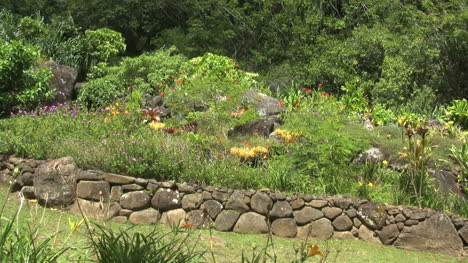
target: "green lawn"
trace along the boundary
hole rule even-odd
[[[60,262],[88,262],[93,259],[92,251],[89,247],[87,232],[84,224],[75,232],[70,230],[70,222],[79,222],[81,217],[64,211],[45,209],[35,203],[26,201],[20,213],[18,220],[20,227],[29,227],[33,229],[39,229],[37,240],[41,240],[56,233],[50,244],[57,248],[67,246],[71,248],[61,257]],[[468,260],[462,261],[450,256],[424,252],[408,251],[391,247],[369,243],[357,240],[309,241],[308,244],[317,245],[324,253],[327,249],[330,253],[327,262],[383,262],[387,263],[394,262],[468,262]],[[192,246],[198,241],[199,250],[206,250],[204,262],[213,262],[212,255],[210,251],[210,239],[213,240],[213,246],[214,256],[217,263],[226,262],[241,262],[242,251],[250,258],[254,247],[259,251],[267,244],[268,236],[229,233],[214,231],[210,234],[209,230],[184,230],[179,237],[185,237],[189,231],[188,245]],[[276,254],[278,262],[290,262],[294,257],[296,248],[301,246],[301,240],[273,237],[273,248],[270,247],[268,254],[272,256]],[[20,205],[20,201],[14,193],[6,197],[7,188],[1,187],[1,206],[7,201],[2,214],[2,218],[12,218]],[[146,234],[155,228],[163,232],[169,232],[170,228],[155,226],[138,226],[131,229],[131,231],[140,231]],[[110,222],[99,222],[99,224],[113,229],[128,228],[129,225]],[[308,262],[319,262],[319,256],[309,258]]]

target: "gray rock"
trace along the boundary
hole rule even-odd
[[[150,208],[143,210],[134,212],[129,216],[128,221],[130,223],[140,225],[146,225],[155,224],[158,222],[160,214],[158,211],[152,208]]]
[[[135,182],[135,178],[133,177],[115,174],[108,173],[104,173],[102,176],[102,179],[112,184],[131,184]]]
[[[458,231],[459,234],[462,239],[463,241],[464,239],[465,244],[468,244],[468,225],[466,226],[465,226]]]
[[[92,218],[100,220],[108,220],[112,218],[117,215],[121,209],[120,204],[116,202],[110,203],[95,202],[77,198],[77,201],[71,206],[70,211],[81,216],[81,212],[79,208],[80,205],[82,211],[86,217]],[[77,203],[77,202],[79,202],[79,207]]]
[[[335,207],[325,207],[322,209],[322,213],[323,211],[325,217],[331,220],[332,220],[342,213],[343,211],[342,209]]]
[[[353,221],[353,225],[358,228],[362,225],[362,223],[358,218],[354,218]]]
[[[272,210],[270,212],[270,218],[275,219],[281,218],[292,217],[292,213],[293,213],[292,209],[288,201],[277,201],[273,206]]]
[[[310,201],[307,205],[308,205],[312,207],[320,209],[328,205],[328,201],[324,200],[314,200]]]
[[[159,185],[161,188],[165,188],[172,189],[175,187],[175,182],[173,181],[167,181],[165,182],[160,182]]]
[[[334,232],[333,227],[330,221],[331,220],[329,220],[325,218],[321,218],[321,219],[312,222],[304,226],[300,227],[298,227],[297,236],[298,238],[303,239],[307,239],[312,240],[316,239],[321,240],[326,240],[331,238]]]
[[[213,221],[210,216],[202,211],[198,210],[194,210],[194,211],[189,212],[186,217],[186,219],[187,223],[193,225],[194,228],[201,229],[209,229],[210,227],[213,223]]]
[[[273,234],[281,237],[285,237],[292,238],[296,236],[297,232],[297,226],[295,220],[291,218],[282,218],[274,221],[271,226]]]
[[[146,187],[146,191],[147,190],[153,194],[156,193],[159,188],[160,187],[156,184],[150,183],[148,183]]]
[[[333,199],[333,205],[336,207],[340,208],[344,210],[346,210],[352,206],[354,202],[355,201],[350,198],[337,198]]]
[[[135,183],[143,187],[143,189],[147,186],[148,182],[148,180],[146,179],[140,178],[136,178],[135,181]]]
[[[344,212],[352,219],[356,217],[357,215],[357,211],[353,208],[349,209]]]
[[[232,210],[223,210],[216,218],[215,224],[218,231],[231,231],[236,223],[240,215],[240,213],[236,211]]]
[[[371,203],[368,202],[361,205],[358,210],[357,214],[360,220],[368,227],[373,230],[379,230],[383,228],[388,217],[383,204]]]
[[[408,227],[404,227],[398,238],[397,238],[393,246],[410,249],[423,250],[427,250],[455,255],[460,253],[463,248],[463,243],[458,234],[449,217],[445,214],[441,213],[436,213],[428,219],[414,226]]]
[[[78,175],[77,177],[77,181],[85,180],[88,181],[98,181],[102,179],[102,176],[100,171],[92,170],[81,170]]]
[[[265,215],[269,212],[273,205],[273,202],[269,195],[265,193],[261,192],[257,192],[251,199],[250,205],[251,203],[252,210],[260,214]]]
[[[358,155],[358,157],[352,162],[359,163],[363,163],[368,162],[379,163],[386,159],[383,153],[380,149],[376,148],[372,148]]]
[[[76,193],[79,198],[80,198],[97,201],[107,201],[109,200],[110,192],[110,186],[108,182],[102,181],[80,181],[77,185]]]
[[[50,82],[50,89],[54,91],[54,96],[52,100],[53,103],[60,103],[64,102],[71,101],[74,93],[75,93],[75,85],[78,74],[74,69],[68,66],[61,65],[53,61],[47,61],[42,64],[43,67],[46,67],[51,69],[53,76]]]
[[[121,186],[115,186],[111,187],[110,195],[109,199],[113,201],[120,201],[121,196],[123,195],[123,191]]]
[[[221,202],[223,202],[227,201],[230,195],[230,194],[222,192],[216,191],[212,193],[212,198]]]
[[[150,205],[151,197],[146,193],[142,191],[136,191],[134,192],[130,192],[125,194],[121,196],[120,200],[120,204],[121,204],[123,208],[133,210],[140,210],[148,208]]]
[[[180,193],[177,192],[169,189],[165,189],[163,188],[158,191],[153,197],[151,201],[152,207],[156,209],[161,211],[165,211],[180,208],[181,206],[181,197]]]
[[[199,208],[203,201],[202,195],[197,193],[195,194],[187,194],[183,196],[182,201],[182,208],[187,211],[194,210]]]
[[[418,212],[413,212],[410,218],[412,220],[418,220],[420,221],[425,219],[427,214],[427,212],[425,211],[416,211]]]
[[[133,214],[133,211],[128,209],[121,209],[118,214],[119,216],[123,216],[128,217],[132,212]]]
[[[395,216],[395,222],[400,223],[400,222],[404,222],[406,219],[406,217],[401,214],[399,214]]]
[[[380,241],[385,245],[391,245],[394,240],[398,237],[399,233],[400,233],[398,227],[394,224],[390,224],[392,225],[385,226],[378,234]]]
[[[268,227],[264,216],[254,212],[249,212],[241,215],[234,227],[234,232],[239,233],[267,233],[268,231]]]
[[[146,188],[138,184],[135,183],[133,184],[122,185],[122,190],[127,191],[138,191],[143,190]]]
[[[346,215],[341,215],[334,219],[332,224],[337,231],[348,231],[352,229],[353,225],[353,223],[350,218]]]
[[[295,200],[290,202],[290,204],[293,210],[298,210],[302,208],[303,206],[304,208],[305,203],[303,199],[297,199]]]
[[[410,219],[408,220],[407,220],[404,222],[405,226],[411,226],[416,225],[420,222],[418,220],[414,220]]]
[[[181,184],[177,183],[176,185],[178,190],[180,191],[178,192],[189,193],[193,193],[195,192],[195,188],[193,186],[186,184]]]
[[[186,212],[182,209],[181,208],[179,209],[171,210],[163,213],[161,217],[160,223],[163,225],[171,227],[179,227],[186,224],[186,219],[185,221],[186,216]]]
[[[203,203],[204,211],[213,219],[215,219],[222,210],[223,208],[222,204],[215,200],[208,200]]]
[[[21,190],[21,192],[26,199],[36,199],[34,192],[34,187],[32,186],[24,186]]]
[[[375,232],[370,229],[365,225],[361,225],[361,226],[359,229],[359,239],[369,242],[380,244],[382,244],[381,243]]]
[[[65,207],[71,204],[75,200],[76,177],[79,171],[72,157],[65,157],[57,160],[50,161],[39,166],[36,171],[36,174],[34,178],[34,185],[35,195],[41,205],[46,205],[50,207]]]
[[[242,97],[242,101],[247,104],[253,104],[257,109],[259,116],[264,117],[277,115],[285,111],[285,108],[281,106],[279,100],[262,93],[259,93],[253,90],[247,90]]]
[[[267,137],[274,131],[275,123],[275,121],[270,119],[258,119],[260,120],[255,120],[248,123],[236,126],[228,131],[228,136],[243,136],[252,135],[253,133],[257,133],[262,136]]]
[[[238,211],[242,213],[246,212],[250,210],[248,206],[245,204],[244,200],[244,196],[242,193],[242,192],[236,190],[231,196],[229,199],[226,204],[226,209],[230,209]]]
[[[312,221],[314,221],[323,217],[323,213],[319,210],[314,208],[308,207],[304,207],[303,209],[296,211],[293,212],[293,215],[298,225],[304,225]]]
[[[34,174],[30,172],[26,172],[17,177],[17,182],[18,180],[20,184],[24,186],[33,186],[34,184]]]

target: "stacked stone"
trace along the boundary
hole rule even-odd
[[[212,227],[220,231],[231,231],[239,233],[270,233],[283,237],[295,237],[303,239],[360,239],[381,244],[420,250],[429,250],[454,254],[458,254],[464,250],[468,252],[468,219],[437,212],[431,209],[413,209],[401,206],[392,206],[355,199],[345,196],[321,197],[297,194],[290,196],[264,189],[258,191],[246,190],[237,190],[192,184],[169,182],[159,182],[153,179],[145,179],[96,171],[82,171],[76,168],[71,158],[64,158],[48,162],[19,159],[12,157],[1,160],[2,174],[11,174],[18,166],[17,177],[23,193],[27,198],[38,198],[40,203],[58,206],[65,206],[74,200],[71,211],[99,219],[134,224],[154,224],[158,223],[168,226],[189,227],[205,229]],[[66,187],[59,184],[63,181],[53,179],[56,177],[65,178],[67,173],[77,173],[66,181]],[[50,182],[54,182],[56,191],[67,193],[62,195],[52,194]],[[71,186],[76,190],[76,196],[71,196],[68,192]],[[50,199],[44,201],[44,196]]]

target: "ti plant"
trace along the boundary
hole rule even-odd
[[[450,151],[450,156],[449,154],[450,159],[458,165],[459,165],[461,169],[461,173],[458,176],[458,181],[460,185],[461,190],[465,193],[468,193],[468,143],[464,143],[461,147],[462,148],[458,148],[454,145],[449,149]]]

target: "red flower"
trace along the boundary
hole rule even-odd
[[[308,88],[307,93],[311,93],[312,91],[313,90],[309,89]]]
[[[372,126],[373,125],[376,125],[376,122],[375,121],[371,121]]]
[[[319,82],[318,87],[322,87],[323,85],[324,84],[320,83]]]
[[[245,142],[244,144],[248,146],[252,145],[251,144],[251,142]]]

